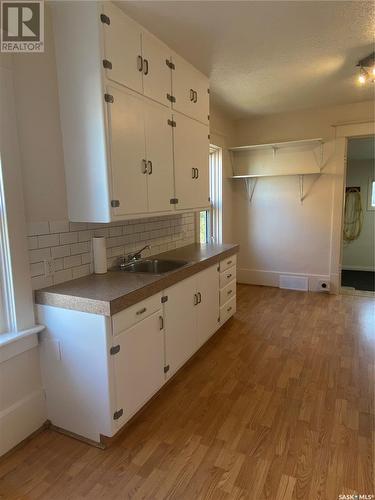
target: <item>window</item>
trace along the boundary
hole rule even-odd
[[[375,210],[375,179],[369,179],[368,190],[368,210]]]
[[[13,318],[14,310],[14,306],[12,298],[12,276],[10,268],[10,260],[9,241],[6,220],[5,198],[1,165],[1,155],[0,158],[0,271],[0,334],[14,328],[14,322]]]
[[[213,242],[218,243],[222,243],[222,149],[214,145],[210,146],[209,163],[210,200],[210,209],[205,211],[201,211],[199,215],[199,238],[201,243]]]

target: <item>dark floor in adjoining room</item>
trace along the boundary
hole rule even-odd
[[[342,270],[342,286],[355,288],[356,290],[371,291],[375,291],[375,272],[369,271],[346,270]]]

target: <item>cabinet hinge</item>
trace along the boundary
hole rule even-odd
[[[210,89],[208,87],[207,92],[209,95],[210,93]]]
[[[167,373],[169,371],[170,367],[169,365],[168,365],[164,367],[164,373]]]
[[[119,200],[111,200],[111,206],[112,208],[116,208],[120,206],[120,204]]]
[[[114,103],[114,97],[111,95],[106,93],[105,95],[104,93],[104,98],[105,102],[110,103]]]
[[[120,350],[120,345],[117,345],[110,348],[110,355],[114,355],[118,353]]]
[[[100,17],[101,22],[105,24],[110,25],[110,19],[107,15],[103,14],[101,14]]]
[[[121,407],[119,410],[115,411],[113,415],[113,419],[116,420],[120,418],[123,414],[123,410]]]
[[[112,64],[109,60],[105,59],[103,61],[103,67],[106,69],[112,69]]]
[[[176,101],[176,98],[172,95],[171,94],[167,94],[167,100],[168,100],[173,103],[177,102]]]
[[[175,64],[171,61],[167,59],[166,62],[166,64],[170,69],[175,70]]]
[[[210,133],[208,136],[208,139],[210,139]]]
[[[161,299],[161,303],[164,303],[168,301],[168,296],[162,296]]]
[[[170,204],[178,204],[178,200],[177,198],[174,198],[170,199]]]
[[[208,122],[210,119],[210,115],[207,115]]]
[[[173,120],[168,119],[168,125],[172,127],[176,127],[176,122]]]
[[[217,266],[217,270],[219,273],[220,269],[220,265]]]
[[[218,317],[218,322],[220,322],[220,317]]]

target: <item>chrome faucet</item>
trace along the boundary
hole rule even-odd
[[[119,265],[120,269],[122,269],[127,266],[130,262],[135,261],[141,259],[141,255],[143,251],[147,249],[151,249],[151,245],[145,245],[144,247],[139,250],[135,252],[119,258]]]

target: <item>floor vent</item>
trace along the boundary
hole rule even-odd
[[[308,291],[308,277],[301,276],[281,275],[279,278],[279,287],[283,289],[288,289],[302,291]]]

